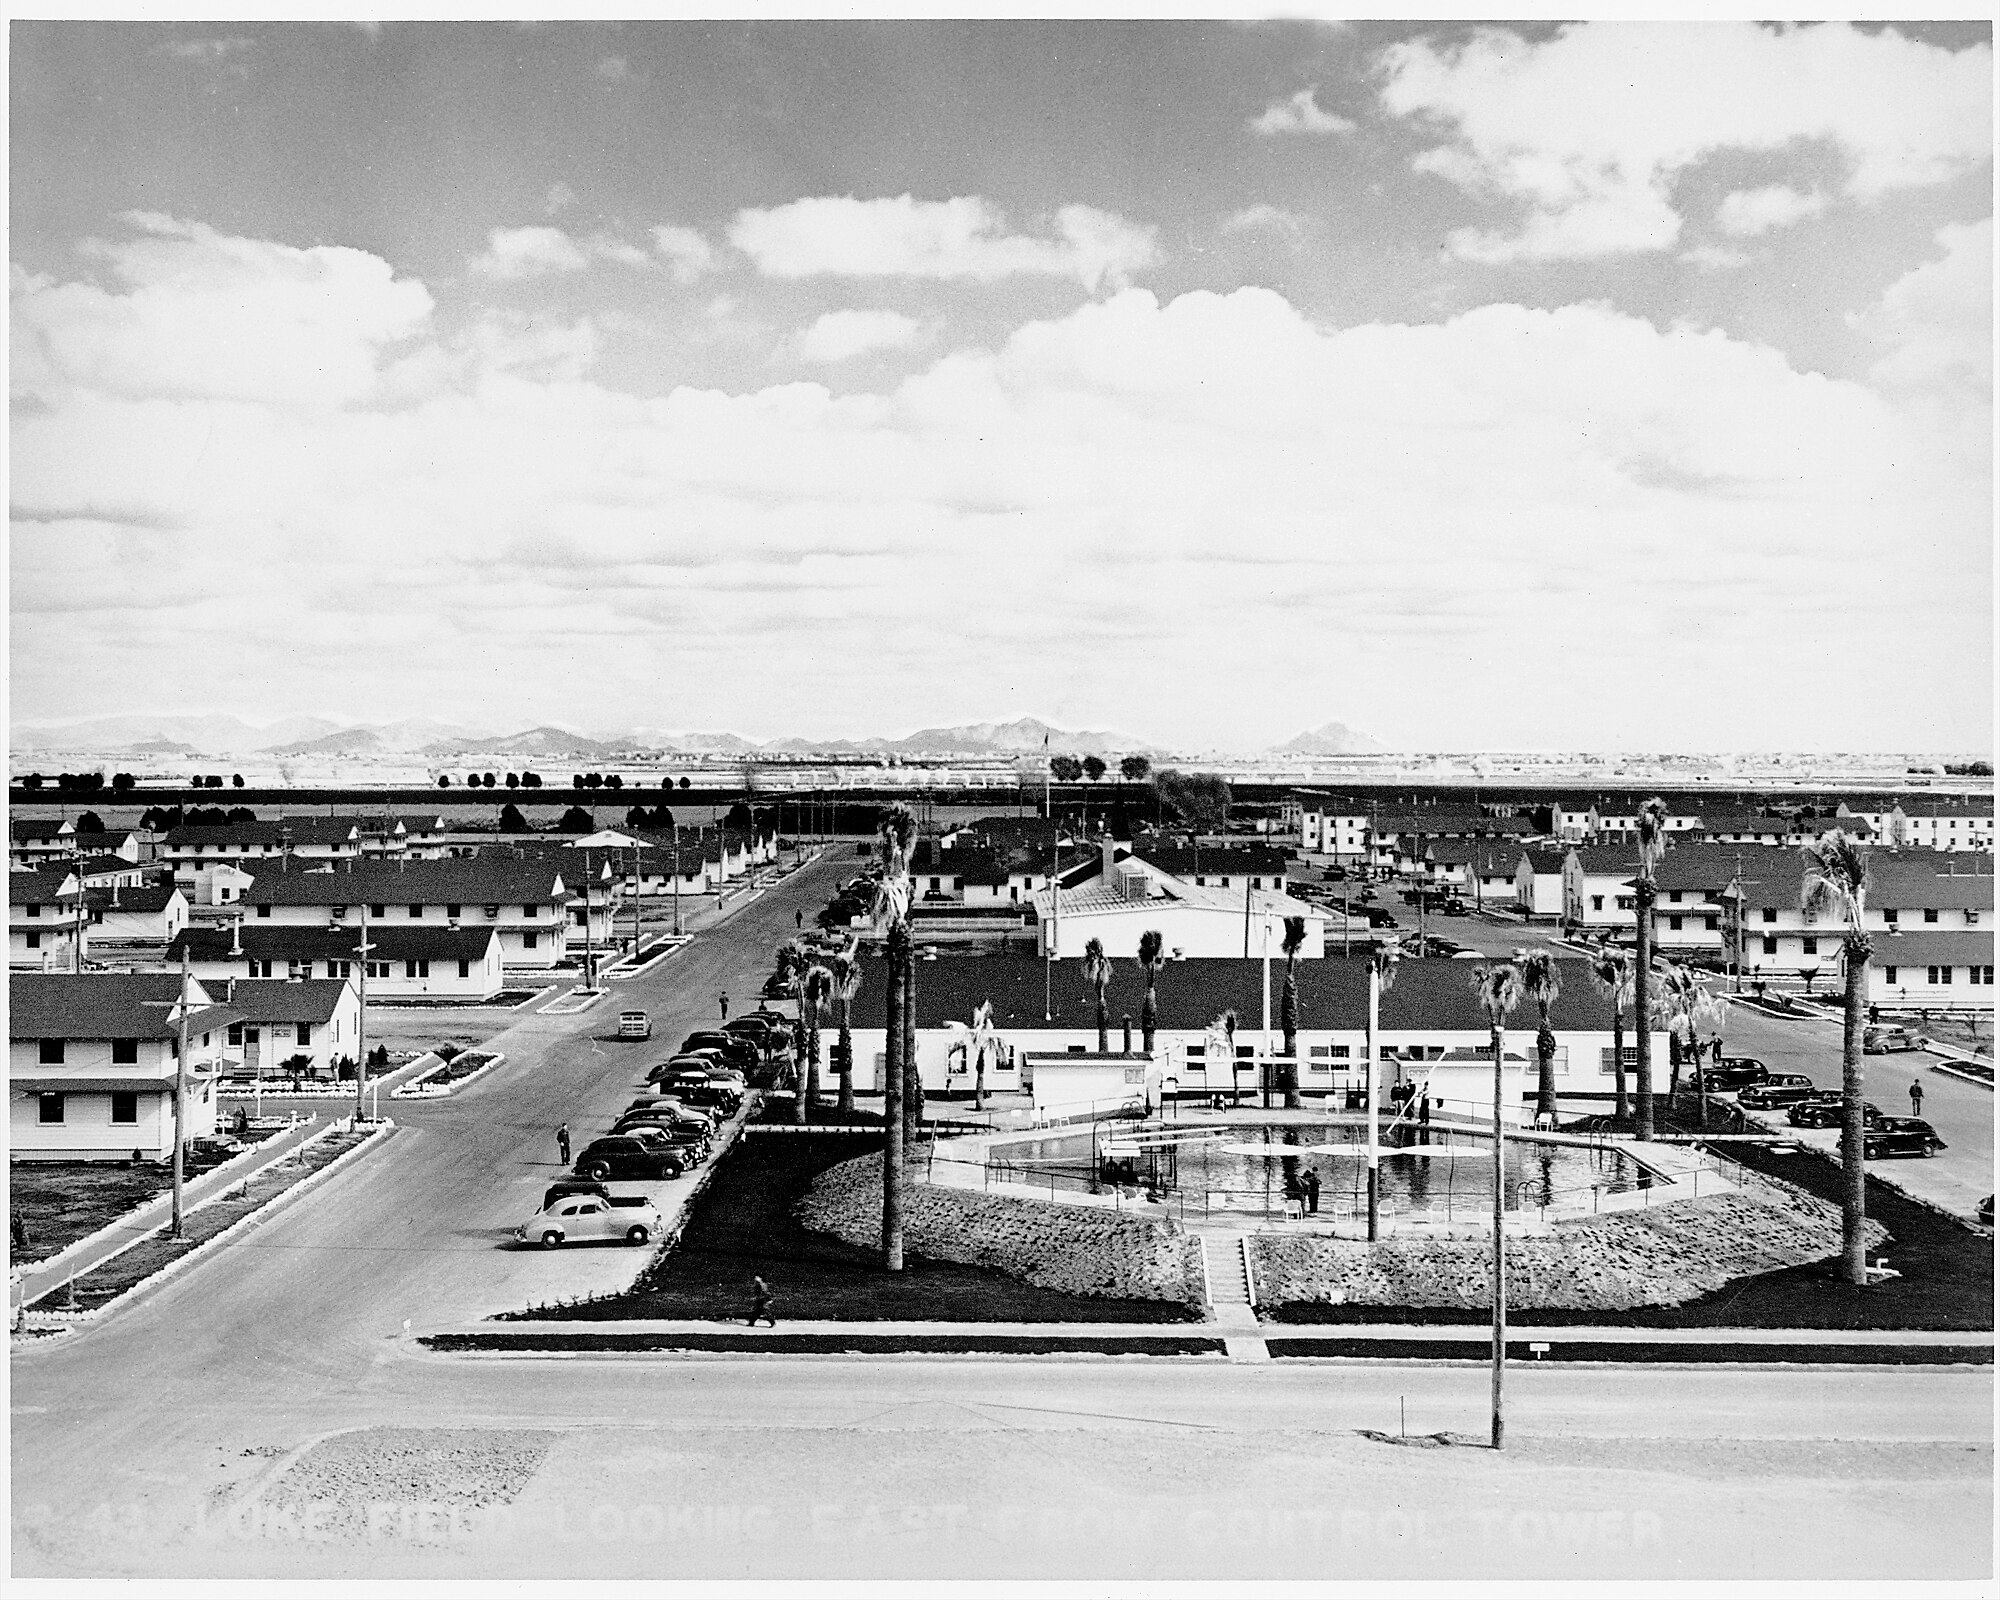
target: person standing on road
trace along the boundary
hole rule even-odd
[[[771,1327],[775,1329],[775,1320],[770,1311],[773,1300],[772,1292],[762,1276],[753,1276],[752,1283],[753,1303],[746,1326],[754,1327],[760,1318],[767,1321]]]
[[[1913,1079],[1908,1092],[1911,1103],[1913,1117],[1921,1118],[1922,1114],[1923,1090],[1921,1079]]]
[[[729,998],[725,990],[719,996],[719,1001],[721,1017],[724,1022],[728,1021],[729,1009]]]
[[[571,1138],[567,1124],[563,1123],[558,1128],[555,1135],[561,1163],[566,1166],[571,1163]]]

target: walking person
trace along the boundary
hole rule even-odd
[[[746,1326],[754,1327],[760,1318],[766,1320],[773,1329],[776,1324],[770,1310],[774,1298],[768,1284],[759,1276],[753,1276],[752,1283],[753,1302]]]
[[[1307,1169],[1302,1181],[1306,1211],[1309,1216],[1318,1214],[1321,1182],[1315,1170]]]
[[[800,909],[795,912],[795,929],[802,931],[803,921],[803,910]]]
[[[725,990],[719,996],[721,1017],[724,1022],[728,1021],[729,1009],[729,998]]]
[[[1921,1118],[1922,1114],[1923,1090],[1921,1079],[1913,1079],[1908,1092],[1911,1103],[1911,1113],[1913,1117]]]
[[[571,1163],[571,1137],[566,1122],[558,1127],[555,1135],[561,1163],[566,1166]]]

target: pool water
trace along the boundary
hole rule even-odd
[[[1317,1175],[1320,1185],[1319,1210],[1334,1215],[1366,1207],[1366,1159],[1361,1154],[1310,1152],[1306,1146],[1361,1142],[1366,1132],[1358,1123],[1200,1126],[1167,1124],[1097,1130],[1099,1158],[1132,1163],[1121,1171],[1131,1181],[1212,1209],[1282,1213],[1289,1176]],[[1490,1143],[1437,1133],[1430,1142],[1405,1149],[1383,1146],[1380,1164],[1380,1198],[1388,1209],[1470,1219],[1491,1213],[1493,1178]],[[1652,1181],[1648,1171],[1622,1151],[1509,1140],[1504,1154],[1507,1208],[1561,1205],[1591,1207],[1592,1196],[1643,1187]],[[1063,1188],[1089,1187],[1093,1142],[1090,1131],[1067,1132],[994,1145],[991,1154],[994,1173]],[[1273,1154],[1249,1153],[1245,1145],[1264,1146]],[[1150,1147],[1159,1138],[1175,1138],[1172,1146]]]

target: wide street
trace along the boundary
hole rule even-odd
[[[499,1240],[557,1170],[550,1131],[563,1119],[587,1139],[685,1029],[714,1017],[719,989],[749,1005],[775,945],[848,868],[838,854],[756,899],[579,1018],[527,1015],[496,1040],[508,1063],[446,1102],[395,1102],[400,1129],[386,1145],[170,1284],[83,1332],[13,1355],[12,1526],[15,1576],[558,1577],[1974,1577],[1990,1571],[1991,1368],[1515,1368],[1508,1450],[1390,1443],[1364,1433],[1483,1436],[1487,1378],[1481,1366],[1220,1361],[437,1356],[413,1333],[629,1279],[637,1252],[506,1250]],[[470,1495],[494,1461],[522,1463],[499,1512],[473,1510]],[[605,1042],[622,1005],[645,1005],[657,1024],[652,1045]]]

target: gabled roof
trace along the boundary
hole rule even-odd
[[[313,845],[335,846],[358,843],[359,827],[351,820],[288,816],[278,821],[232,824],[220,826],[180,826],[168,832],[163,841],[167,848],[226,845],[278,849],[288,843],[294,847]]]
[[[95,910],[147,913],[162,912],[181,891],[171,882],[113,888],[109,886],[88,888],[85,892],[86,905]]]
[[[64,885],[76,883],[75,873],[67,868],[60,867],[10,872],[10,905],[53,904],[62,899],[75,897],[77,890],[73,886],[65,896]]]
[[[328,1022],[334,1015],[352,986],[345,979],[262,980],[230,979],[226,1003],[251,1023],[274,1022]]]
[[[560,865],[549,861],[484,855],[468,858],[401,862],[346,861],[332,871],[260,872],[242,896],[245,904],[324,906],[374,904],[541,904],[566,897]]]
[[[75,832],[74,824],[66,819],[16,819],[10,823],[11,839],[17,843],[43,842],[59,839],[68,840]]]
[[[1134,842],[1130,854],[1162,872],[1190,881],[1197,877],[1240,876],[1286,877],[1289,852],[1272,846],[1193,847],[1141,839]]]
[[[1876,933],[1872,935],[1873,950],[1872,959],[1875,966],[1994,965],[1994,933],[1990,930],[1943,930],[1915,928],[1908,931],[1894,934]]]
[[[1565,858],[1574,857],[1583,873],[1589,876],[1628,879],[1635,877],[1638,870],[1636,850],[1632,845],[1578,845],[1565,852]]]
[[[1950,873],[1934,870],[1926,863],[1908,863],[1891,852],[1877,851],[1870,853],[1868,899],[1869,907],[1887,909],[1989,909],[1995,906],[1995,878],[1990,870],[1981,875],[1968,872]]]
[[[150,870],[149,864],[130,861],[121,856],[106,853],[83,856],[75,859],[70,863],[71,869],[84,877],[114,873],[144,872]]]
[[[1992,823],[1995,817],[1995,804],[1991,796],[1971,798],[1944,796],[1912,797],[1897,801],[1897,808],[1907,817],[1964,818]]]
[[[185,949],[191,961],[216,962],[243,960],[358,960],[359,926],[337,928],[277,923],[245,923],[235,939],[230,928],[191,927],[178,934],[166,951],[169,964],[177,963]],[[482,920],[456,929],[441,926],[371,923],[368,935],[375,961],[442,960],[483,961],[498,934],[496,927]]]
[[[935,1029],[948,1020],[967,1021],[980,1003],[991,1000],[1000,1031],[1095,1028],[1095,999],[1076,958],[1056,962],[1047,980],[1052,1021],[1044,1022],[1045,963],[1033,956],[946,957],[917,963],[918,1025]],[[1263,996],[1263,962],[1257,958],[1197,958],[1170,962],[1157,976],[1155,991],[1161,1028],[1178,1031],[1200,1030],[1225,1009],[1237,1012],[1239,1042],[1255,1043]],[[1436,958],[1401,961],[1380,1005],[1384,1030],[1487,1031],[1487,1020],[1473,993],[1473,977],[1480,963]],[[1302,1031],[1359,1030],[1366,1026],[1368,964],[1334,957],[1296,963]],[[1583,958],[1557,958],[1562,988],[1552,1008],[1551,1025],[1558,1031],[1609,1031],[1610,1005],[1596,987]],[[1127,1014],[1138,1024],[1146,986],[1132,951],[1112,951],[1112,974],[1105,1001],[1112,1031]],[[853,1014],[856,1027],[880,1027],[886,965],[879,956],[867,956]],[[1524,1006],[1510,1019],[1509,1030],[1531,1039],[1536,1024],[1533,1006]]]
[[[1674,842],[1662,856],[1655,873],[1655,885],[1663,892],[1680,891],[1719,894],[1736,878],[1739,861],[1745,879],[1761,876],[1761,861],[1782,855],[1797,860],[1796,851],[1782,847],[1744,846],[1697,841]]]
[[[182,980],[178,974],[31,974],[10,976],[10,1038],[173,1038],[179,1025],[172,1005],[180,997]],[[241,1020],[241,1013],[217,1003],[199,982],[192,983],[189,1030],[198,1033]]]
[[[1519,859],[1527,862],[1532,873],[1539,876],[1558,876],[1562,873],[1568,852],[1563,846],[1555,845],[1545,847],[1530,845],[1522,848]]]

